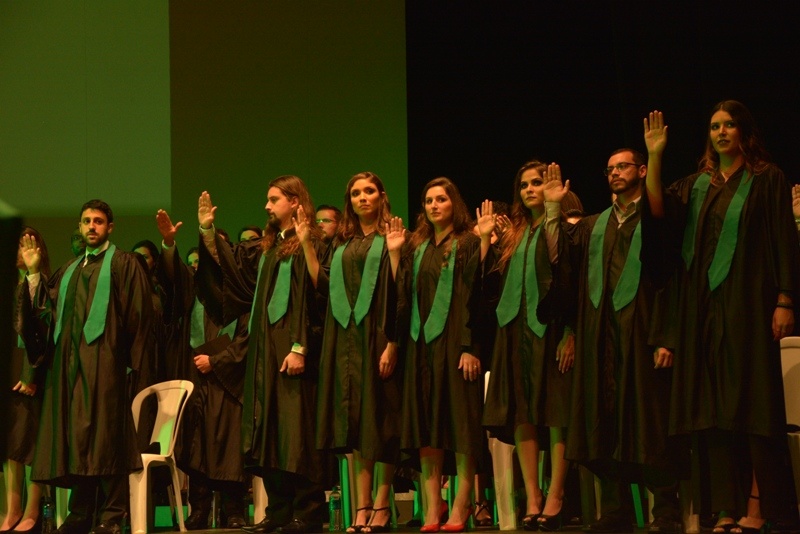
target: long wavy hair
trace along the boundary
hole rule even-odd
[[[409,240],[409,250],[415,250],[423,242],[428,239],[433,239],[435,231],[433,225],[427,217],[425,209],[425,199],[428,191],[434,187],[442,187],[451,201],[453,213],[453,231],[446,241],[448,242],[472,231],[472,223],[468,209],[457,187],[448,177],[437,177],[426,184],[422,190],[421,199],[421,210],[417,217],[415,229]]]
[[[304,183],[299,177],[292,175],[284,175],[273,180],[268,184],[268,188],[277,187],[290,201],[294,199],[298,200],[298,207],[302,206],[305,213],[306,218],[312,221],[315,213],[313,203],[307,188]],[[295,234],[291,235],[282,241],[277,250],[277,259],[282,259],[294,254],[299,250],[300,246],[299,240]],[[262,241],[262,250],[265,254],[272,246],[280,230],[276,225],[267,224]],[[312,239],[321,239],[322,232],[315,224],[309,223]],[[292,211],[292,218],[297,216],[297,207]]]
[[[511,228],[504,233],[501,239],[502,253],[497,266],[498,269],[502,270],[508,262],[528,229],[533,221],[531,211],[524,204],[521,199],[520,190],[521,178],[524,173],[531,169],[536,169],[543,178],[548,166],[539,160],[532,160],[525,163],[517,172],[514,180],[513,189],[513,200],[510,217],[511,223]]]
[[[51,268],[49,255],[46,243],[43,237],[39,231],[32,227],[27,226],[23,226],[22,230],[20,233],[20,241],[24,235],[31,235],[35,240],[37,245],[40,249],[41,258],[39,268],[40,272],[49,277],[51,273]]]
[[[750,111],[744,104],[734,100],[723,100],[712,107],[706,127],[708,131],[711,117],[718,111],[724,111],[729,113],[740,133],[740,149],[745,160],[745,167],[752,174],[758,174],[764,171],[771,161],[771,157],[764,146],[760,132]],[[714,181],[718,180],[720,157],[714,149],[710,136],[707,131],[705,150],[699,161],[698,171],[709,173]]]
[[[380,205],[378,213],[378,223],[376,231],[380,235],[385,235],[385,225],[390,222],[392,216],[390,203],[382,181],[377,175],[368,171],[355,174],[348,182],[344,196],[344,210],[342,220],[339,226],[337,234],[337,242],[342,243],[352,238],[360,224],[358,217],[354,211],[350,197],[352,188],[356,181],[363,179],[369,180],[378,190],[380,194]]]

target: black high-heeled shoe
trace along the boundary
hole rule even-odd
[[[538,519],[542,515],[540,512],[536,514],[529,514],[525,515],[522,519],[522,526],[523,530],[530,531],[539,531]]]
[[[389,532],[390,528],[391,518],[390,507],[386,507],[374,508],[373,507],[371,517],[369,523],[361,532],[368,533],[374,533],[376,534]],[[384,511],[389,512],[386,521],[382,524],[377,524],[373,521],[377,513]]]
[[[558,531],[562,528],[563,522],[563,501],[562,503],[562,507],[557,514],[551,515],[541,514],[537,520],[539,531],[552,532]]]
[[[11,527],[10,529],[4,530],[0,530],[0,534],[7,534],[14,531],[14,530],[18,524],[22,521],[23,517],[20,517]]]
[[[24,530],[19,530],[16,528],[22,521],[21,519],[15,527],[8,532],[8,534],[40,534],[42,529],[43,514],[40,513],[37,519],[34,524],[30,529]]]
[[[357,509],[357,514],[362,511],[369,510],[370,513],[366,520],[365,524],[353,524],[348,527],[345,532],[348,534],[357,534],[362,532],[370,522],[372,515],[372,505],[368,505]]]
[[[491,512],[489,509],[489,502],[486,500],[474,503],[475,509],[473,516],[473,522],[476,527],[489,527],[493,525],[493,521]],[[484,511],[489,515],[485,517],[479,517]]]

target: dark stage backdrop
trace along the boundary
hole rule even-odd
[[[729,4],[706,2],[469,2],[454,10],[452,3],[409,0],[406,4],[408,88],[409,166],[409,206],[418,210],[422,185],[439,174],[456,180],[472,211],[483,198],[510,200],[513,176],[524,161],[533,158],[559,162],[590,214],[604,209],[610,202],[606,178],[601,174],[611,151],[626,145],[644,151],[641,120],[653,108],[666,112],[670,138],[665,158],[665,181],[671,182],[694,171],[704,146],[710,107],[722,99],[739,99],[750,108],[765,135],[767,147],[792,182],[800,179],[800,161],[796,158],[800,117],[797,50],[800,43],[795,2],[757,2]]]

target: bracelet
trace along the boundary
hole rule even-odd
[[[779,302],[776,305],[776,307],[788,309],[792,310],[794,309],[792,304],[791,304]]]

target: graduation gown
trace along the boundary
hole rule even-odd
[[[265,470],[275,469],[295,473],[317,482],[325,480],[324,457],[315,447],[314,425],[317,399],[317,383],[322,315],[318,308],[317,295],[309,277],[302,249],[298,249],[292,261],[287,313],[272,325],[266,309],[275,289],[279,269],[278,246],[274,244],[266,253],[260,274],[258,265],[262,255],[262,240],[247,241],[231,248],[216,235],[216,247],[219,257],[219,265],[210,255],[201,238],[200,261],[196,282],[205,302],[214,302],[214,292],[219,298],[222,323],[227,324],[252,309],[243,393],[241,438],[245,469],[261,476]],[[284,360],[296,342],[305,348],[305,372],[293,377],[279,371]],[[222,283],[218,286],[210,282],[216,278]],[[287,237],[295,232],[289,229]]]
[[[420,321],[419,338],[414,342],[407,327],[400,331],[406,340],[401,444],[403,449],[417,450],[423,447],[431,447],[478,457],[483,453],[484,435],[480,420],[483,409],[483,376],[472,382],[464,379],[463,372],[458,366],[463,351],[479,357],[478,339],[472,336],[475,275],[480,259],[480,240],[469,232],[459,237],[453,271],[452,295],[443,332],[429,342],[425,341],[424,326],[430,315],[441,274],[446,267],[451,253],[452,240],[447,238],[437,245],[430,241],[422,255],[416,282],[416,290]],[[401,264],[398,309],[403,318],[401,324],[409,324],[412,307],[414,255],[413,251],[405,255]]]
[[[32,479],[60,486],[73,486],[77,476],[99,476],[126,475],[143,466],[137,446],[128,390],[129,381],[134,385],[133,390],[138,391],[138,376],[149,376],[148,366],[154,345],[152,322],[153,307],[148,276],[135,254],[117,249],[111,260],[109,301],[104,332],[93,343],[87,344],[83,329],[96,289],[104,252],[90,259],[86,266],[78,266],[73,272],[66,292],[61,336],[44,364],[48,367],[37,446],[32,465]],[[24,320],[44,325],[53,325],[59,297],[59,285],[69,262],[46,280],[43,276],[35,294],[32,314],[27,314]],[[24,291],[29,290],[25,281]]]
[[[386,380],[380,378],[378,365],[381,355],[389,342],[397,340],[396,331],[397,288],[391,269],[388,252],[384,243],[376,283],[368,312],[360,324],[356,325],[351,312],[347,327],[343,327],[334,317],[329,302],[327,309],[320,365],[319,407],[317,414],[317,448],[341,452],[360,451],[363,457],[371,460],[394,463],[399,452],[400,422],[402,386],[402,359],[398,349],[398,363],[392,375]],[[349,242],[343,245],[342,266],[346,296],[351,309],[355,305],[362,283],[362,276],[367,255],[376,233],[364,236],[359,228]],[[320,270],[319,290],[324,292],[329,285],[328,274]]]
[[[18,336],[21,331],[22,307],[25,303],[30,310],[30,300],[28,296],[21,293],[18,286],[15,296],[14,318],[15,334],[14,345],[12,349],[9,370],[10,381],[6,386],[10,390],[20,381],[26,384],[37,386],[37,392],[33,397],[17,392],[11,392],[8,407],[5,438],[7,447],[7,458],[29,466],[33,458],[40,416],[45,366],[34,367],[29,360],[25,347],[18,347]]]
[[[678,259],[679,290],[673,386],[669,430],[673,435],[711,428],[717,428],[772,437],[782,437],[785,432],[785,411],[779,342],[773,340],[771,323],[779,291],[791,293],[796,310],[800,302],[800,249],[792,215],[790,186],[780,169],[770,164],[763,173],[755,175],[740,217],[735,247],[728,275],[714,291],[709,288],[708,271],[731,198],[742,180],[742,168],[723,184],[710,184],[698,217],[694,258],[688,271],[682,258]],[[665,197],[668,223],[679,249],[686,225],[690,193],[700,174],[694,174],[673,184]]]
[[[494,313],[506,284],[517,284],[523,287],[521,303],[518,315],[504,326],[497,328],[490,368],[491,373],[487,391],[483,419],[483,424],[491,435],[507,443],[514,444],[514,434],[517,427],[525,423],[545,427],[566,427],[569,421],[569,406],[573,372],[560,373],[555,356],[557,347],[563,336],[566,319],[559,313],[547,313],[553,319],[545,322],[547,328],[543,337],[537,336],[528,325],[527,297],[522,280],[508,280],[508,266],[502,274],[495,268],[501,250],[491,246],[484,263],[483,267],[485,286],[499,289],[497,295],[487,295]],[[538,309],[552,301],[548,296],[554,280],[554,273],[548,254],[547,242],[543,227],[537,241],[533,242],[534,232],[530,233],[524,246],[526,262],[529,247],[536,247],[535,256],[539,295]],[[490,280],[502,277],[502,283]]]
[[[177,248],[172,255],[171,271],[175,279],[168,277],[166,254],[160,256],[157,271],[161,285],[167,294],[165,316],[170,316],[175,324],[170,325],[178,335],[170,345],[173,350],[168,356],[173,363],[170,367],[176,372],[182,372],[182,376],[174,377],[193,381],[195,388],[185,411],[176,448],[177,465],[191,476],[194,471],[212,480],[240,482],[244,480],[244,471],[241,438],[242,407],[248,335],[249,312],[238,318],[232,332],[223,334],[223,340],[216,341],[222,328],[216,324],[203,307],[202,324],[205,343],[193,349],[191,345],[192,315],[196,306],[202,306],[196,297],[194,282],[194,271],[182,263]],[[198,354],[208,354],[213,370],[206,374],[199,373],[193,359]]]
[[[638,203],[637,211],[619,227],[614,213],[609,216],[604,235],[602,255],[602,294],[598,307],[594,307],[589,297],[588,272],[590,236],[599,216],[587,217],[570,228],[569,242],[570,258],[578,291],[575,365],[571,401],[571,412],[565,456],[569,459],[588,464],[596,459],[666,467],[668,462],[666,442],[671,369],[654,369],[653,347],[648,341],[656,291],[664,282],[656,273],[658,264],[662,262],[655,247],[645,246],[644,230],[640,257],[642,264],[638,288],[633,300],[618,311],[613,310],[612,297],[626,260],[636,226],[648,206],[644,195]]]

